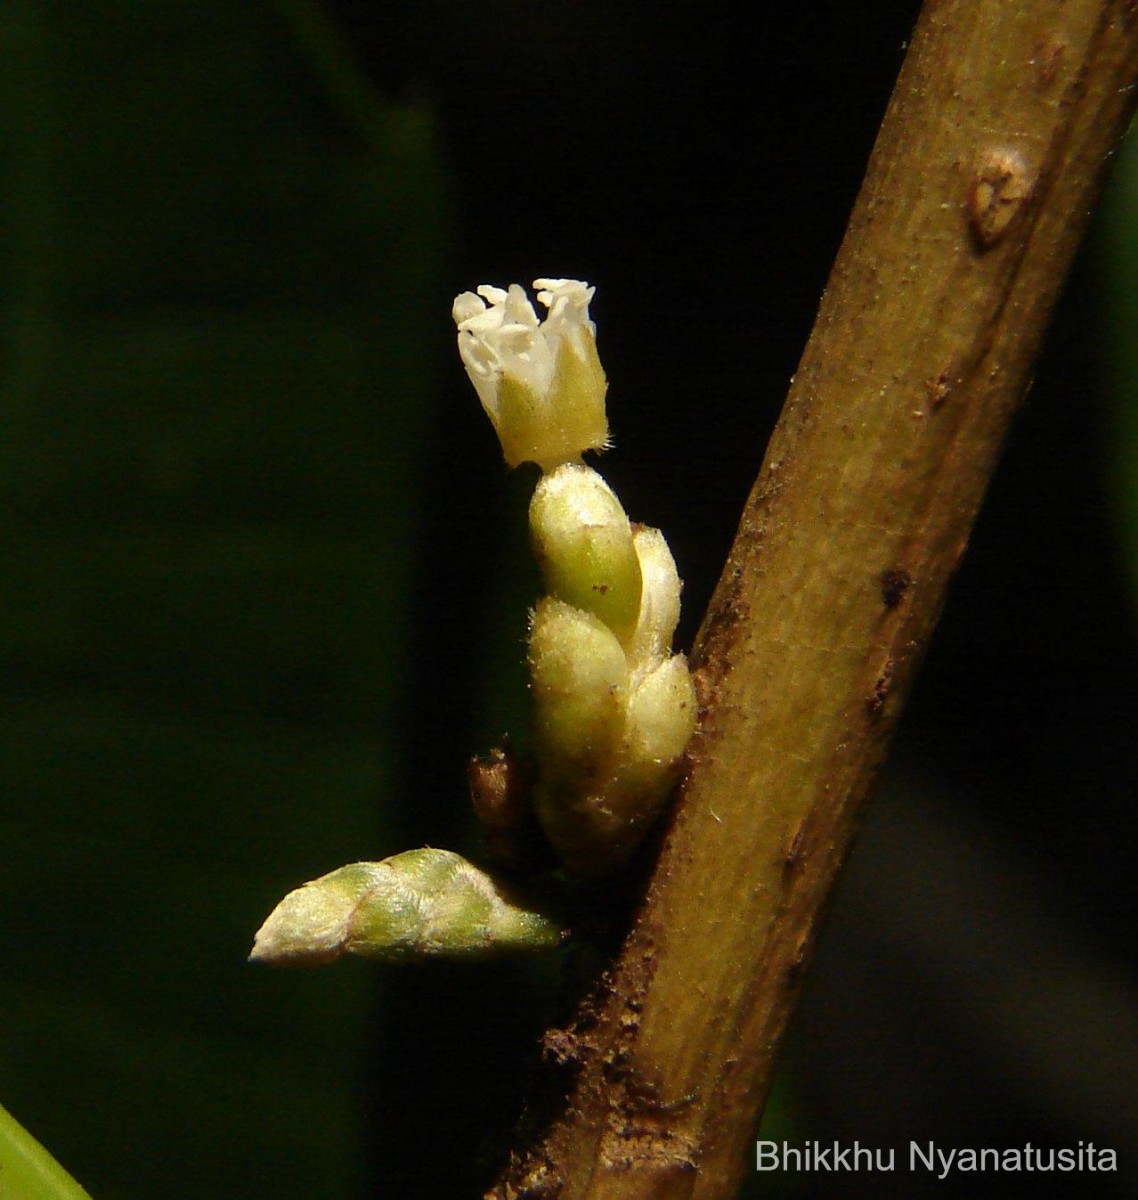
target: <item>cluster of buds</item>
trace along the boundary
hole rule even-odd
[[[684,657],[670,652],[680,609],[680,582],[672,556],[660,531],[632,524],[609,484],[579,460],[585,450],[603,448],[607,440],[605,382],[587,309],[594,290],[575,280],[537,280],[538,299],[550,312],[541,322],[518,284],[506,290],[486,286],[457,297],[454,308],[462,360],[500,439],[508,464],[533,460],[544,470],[529,509],[531,539],[547,593],[538,602],[531,621],[529,657],[535,713],[536,771],[534,802],[543,830],[568,871],[579,876],[605,875],[624,862],[654,821],[675,780],[697,716],[694,691]]]
[[[544,471],[530,506],[530,532],[546,590],[532,614],[528,652],[535,712],[535,770],[529,772],[503,751],[471,773],[476,807],[494,835],[508,842],[519,808],[535,812],[545,837],[569,872],[582,878],[610,873],[628,858],[657,816],[677,776],[696,718],[695,694],[685,659],[670,652],[680,608],[680,582],[672,556],[660,531],[632,524],[613,491],[580,455],[607,445],[606,386],[587,309],[594,291],[580,281],[538,279],[538,300],[549,312],[540,320],[520,285],[504,290],[487,286],[458,296],[453,309],[463,363],[498,434],[507,463],[535,462]],[[316,964],[350,954],[388,961],[435,957],[480,957],[511,950],[548,948],[561,943],[563,927],[547,906],[447,850],[426,848],[340,868],[288,893],[257,932],[251,958],[278,964]]]

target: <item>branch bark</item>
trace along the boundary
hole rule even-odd
[[[705,712],[680,799],[643,903],[617,962],[558,1043],[578,1071],[566,1107],[536,1148],[517,1154],[491,1198],[549,1197],[570,1200],[719,1200],[734,1195],[820,915],[964,549],[1010,418],[1029,386],[1031,367],[1049,314],[1082,233],[1107,162],[1132,114],[1138,70],[1138,14],[1133,0],[927,0],[813,330],[693,654]]]

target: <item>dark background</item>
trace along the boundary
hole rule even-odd
[[[919,6],[783,6],[767,11],[740,4],[301,3],[10,0],[0,24],[10,70],[0,79],[3,378],[0,776],[0,1098],[99,1198],[474,1196],[520,1107],[520,1081],[556,986],[549,963],[387,970],[351,962],[311,974],[255,970],[242,962],[253,931],[284,890],[340,864],[426,843],[473,848],[462,784],[464,759],[524,722],[523,614],[534,593],[522,528],[529,477],[508,474],[454,353],[450,298],[471,286],[560,275],[592,281],[615,443],[603,467],[633,517],[665,529],[685,579],[684,640],[694,633],[811,322]],[[1027,1179],[1028,1194],[1132,1195],[1136,1184],[1135,779],[1138,416],[1134,407],[1138,164],[1128,158],[1078,263],[831,916],[767,1122],[770,1136],[898,1147],[1106,1144],[1119,1150],[1119,1176]],[[898,1175],[764,1180],[771,1195],[1006,1196],[1024,1177],[934,1179]]]

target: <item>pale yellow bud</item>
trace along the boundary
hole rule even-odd
[[[379,862],[348,864],[287,894],[256,934],[250,959],[286,965],[315,965],[349,953],[380,960],[395,961],[428,957],[484,957],[516,949],[539,949],[559,945],[563,936],[559,923],[546,912],[526,907],[511,890],[454,852],[427,847],[405,852]]]
[[[683,755],[695,727],[698,703],[684,657],[677,654],[658,665],[630,693],[622,739],[610,762],[611,773],[578,795],[552,789],[540,790],[536,799],[543,827],[566,867],[576,876],[599,876],[611,873],[627,859],[656,820],[682,768]]]
[[[638,558],[642,582],[638,616],[630,650],[630,659],[634,673],[649,669],[671,653],[672,641],[680,615],[681,583],[674,559],[663,535],[658,529],[640,525],[634,534],[634,547]]]
[[[543,782],[554,786],[584,788],[606,768],[609,757],[620,738],[628,694],[628,671],[625,655],[617,638],[595,615],[548,596],[539,601],[533,617],[529,648],[529,659],[533,691],[538,765]]]
[[[695,728],[698,709],[694,687],[684,656],[676,655],[667,659],[642,679],[632,692],[628,703],[626,728],[621,757],[622,764],[645,769],[647,774],[656,769],[669,786]]]
[[[587,449],[603,449],[608,437],[604,400],[607,386],[595,345],[595,328],[587,312],[594,290],[578,280],[535,280],[539,301],[550,310],[544,320],[539,320],[521,285],[513,284],[507,290],[485,285],[457,297],[451,311],[458,327],[459,350],[464,366],[498,435],[506,461],[511,467],[530,460],[546,470],[576,459]]]
[[[539,481],[529,511],[531,539],[545,586],[550,595],[594,614],[625,643],[631,638],[641,606],[641,569],[630,523],[615,493],[596,471],[577,462],[560,466]]]

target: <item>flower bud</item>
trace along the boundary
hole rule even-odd
[[[628,690],[628,671],[624,653],[614,634],[595,615],[547,596],[538,601],[531,628],[529,656],[534,703],[538,767],[543,781],[555,786],[584,788],[604,770],[620,736]]]
[[[552,788],[539,788],[536,799],[544,830],[570,873],[582,877],[596,877],[612,873],[626,861],[658,816],[681,770],[684,752],[694,730],[698,710],[694,689],[684,658],[678,654],[657,665],[630,694],[622,737],[610,761],[610,772],[585,792],[572,794]]]
[[[608,435],[604,401],[607,386],[596,348],[594,326],[587,313],[594,289],[579,281],[543,279],[535,281],[539,301],[550,311],[540,322],[521,285],[511,285],[507,291],[487,284],[457,297],[451,311],[458,327],[459,349],[465,368],[498,435],[506,461],[511,467],[530,460],[547,470],[578,458],[586,449],[603,449]]]
[[[663,662],[646,676],[633,690],[629,699],[621,759],[631,773],[637,773],[645,780],[646,791],[659,793],[668,789],[676,776],[682,756],[695,729],[698,707],[693,684],[684,655],[674,655]]]
[[[561,944],[561,925],[547,913],[525,907],[513,892],[454,852],[426,847],[402,853],[379,862],[348,864],[287,894],[256,934],[250,959],[288,965],[310,965],[331,961],[346,952],[387,962],[429,957],[485,957],[515,949],[541,949]]]
[[[641,605],[641,569],[629,520],[615,493],[596,471],[579,463],[568,463],[541,478],[537,486],[529,510],[531,539],[546,589],[551,596],[594,614],[625,643],[631,638]]]
[[[649,669],[671,654],[672,641],[680,615],[681,583],[673,556],[662,533],[657,529],[640,525],[634,533],[634,546],[638,559],[642,581],[638,615],[629,655],[634,672]]]

